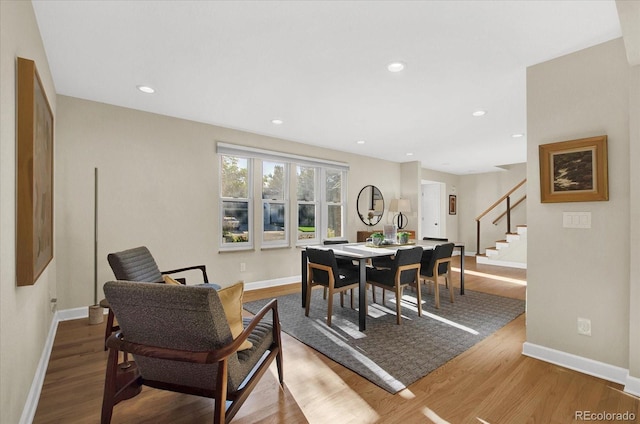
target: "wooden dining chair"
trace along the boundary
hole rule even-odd
[[[454,247],[454,243],[447,243],[436,246],[428,255],[423,255],[421,261],[420,282],[425,281],[425,284],[434,283],[434,290],[435,304],[436,308],[440,308],[439,289],[439,285],[438,280],[441,275],[445,278],[445,285],[449,288],[451,304],[454,302],[453,284],[450,279],[452,255]],[[419,282],[417,291],[420,292],[420,284]],[[429,251],[425,250],[425,254]]]
[[[358,288],[359,284],[359,274],[356,267],[344,268],[338,267],[335,255],[332,249],[319,249],[307,248],[308,263],[307,284],[305,306],[305,316],[309,316],[311,297],[311,291],[314,286],[321,286],[327,290],[328,294],[327,326],[331,326],[332,316],[333,298],[334,294],[340,293],[340,299],[341,307],[344,307],[344,292],[350,290],[350,296],[351,308],[354,309],[354,294],[353,289]]]
[[[415,285],[417,288],[418,315],[421,316],[422,312],[421,307],[421,294],[419,289],[420,273],[420,261],[423,250],[420,246],[408,249],[399,249],[391,263],[390,268],[373,268],[367,269],[367,283],[375,287],[379,287],[383,289],[383,306],[384,304],[384,290],[390,290],[395,292],[396,300],[396,306],[397,324],[401,324],[401,304],[404,287],[408,285]]]

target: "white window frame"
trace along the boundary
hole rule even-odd
[[[327,167],[323,167],[321,170],[321,196],[320,200],[322,220],[321,230],[322,232],[320,237],[321,241],[337,239],[345,239],[347,230],[346,225],[346,218],[347,202],[346,198],[347,186],[347,172],[344,170]],[[340,202],[329,202],[327,198],[327,189],[326,185],[327,179],[327,171],[337,172],[341,172],[341,198]],[[342,230],[342,234],[331,237],[328,236],[329,222],[329,214],[328,210],[330,205],[339,205],[341,208],[341,221],[340,225]]]
[[[267,160],[263,160],[261,164],[262,171],[260,175],[261,182],[264,175],[264,163],[269,162],[284,165],[283,194],[283,199],[281,200],[264,199],[263,194],[264,186],[261,184],[262,212],[261,228],[262,238],[262,246],[266,248],[271,247],[285,247],[290,245],[289,238],[290,229],[289,210],[289,176],[290,164],[284,161]],[[264,222],[265,218],[264,215],[265,205],[284,205],[284,238],[281,240],[273,240],[271,241],[265,240]]]
[[[298,230],[296,233],[296,245],[305,245],[318,244],[321,239],[320,234],[322,230],[322,215],[320,197],[321,184],[320,181],[321,167],[315,166],[311,166],[297,163],[299,164],[295,164],[296,168],[296,189],[295,187],[296,195],[296,229],[299,228],[299,221],[298,221],[300,205],[314,205],[315,231],[315,236],[312,238],[299,238]],[[297,199],[297,185],[298,181],[297,172],[297,167],[305,167],[314,169],[314,199],[311,201],[301,201]]]
[[[221,156],[232,156],[249,159],[249,184],[262,180],[262,172],[258,178],[254,158],[262,161],[281,162],[289,164],[289,173],[292,166],[298,165],[316,168],[316,228],[316,238],[298,240],[297,229],[297,211],[296,207],[295,231],[291,231],[291,226],[294,221],[289,213],[289,217],[285,222],[285,226],[288,230],[286,240],[281,246],[288,246],[295,232],[295,245],[317,244],[322,240],[327,239],[328,223],[328,206],[326,196],[326,170],[340,171],[342,180],[341,200],[340,204],[342,208],[341,219],[342,234],[338,238],[344,238],[347,231],[347,221],[346,217],[347,205],[347,179],[349,168],[347,163],[286,153],[246,146],[236,145],[218,141],[216,147],[216,153]],[[258,231],[254,226],[253,216],[254,210],[254,201],[253,196],[257,195],[251,186],[249,193],[249,220],[250,224],[249,237],[249,243],[234,243],[222,244],[222,237],[220,238],[221,250],[240,250],[252,248]],[[291,204],[295,201],[297,207],[297,186],[290,184],[287,188],[288,194],[288,199],[285,206],[288,206],[287,212],[291,210]],[[259,230],[262,234],[264,228],[262,220]],[[229,200],[221,197],[220,211],[222,211],[222,201]],[[277,246],[263,243],[265,248]],[[222,214],[219,229],[222,230]],[[262,198],[262,184],[259,190]],[[243,246],[227,246],[231,244]],[[264,240],[264,234],[260,239]]]
[[[220,232],[219,247],[221,251],[228,251],[253,249],[255,237],[253,229],[253,211],[254,207],[253,194],[253,160],[250,158],[239,155],[219,154],[219,163],[220,169],[219,174],[220,178],[219,185],[220,194],[219,213],[219,227]],[[223,166],[222,164],[224,156],[231,157],[235,157],[247,160],[247,191],[248,197],[244,198],[224,197],[222,190],[222,174]],[[224,243],[224,232],[223,228],[225,215],[224,210],[224,202],[232,202],[247,203],[247,207],[248,221],[247,226],[248,242],[243,242]]]

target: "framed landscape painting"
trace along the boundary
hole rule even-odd
[[[541,203],[564,202],[608,201],[607,135],[547,144],[539,145],[540,173]]]
[[[17,145],[17,188],[16,277],[18,286],[33,285],[52,259],[53,253],[53,115],[45,92],[33,60],[17,58]]]

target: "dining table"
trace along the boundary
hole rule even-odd
[[[302,248],[301,255],[301,265],[302,307],[305,307],[307,287],[307,278],[308,268],[307,249],[314,249],[333,250],[336,258],[350,259],[354,261],[358,261],[359,269],[359,331],[366,331],[366,303],[367,299],[366,292],[366,275],[367,263],[373,258],[377,257],[394,256],[399,249],[405,249],[419,246],[425,249],[435,249],[436,246],[446,242],[441,242],[422,240],[417,240],[404,244],[392,244],[379,246],[375,246],[365,243],[350,243],[326,245],[310,245]],[[464,243],[460,242],[453,242],[456,249],[460,250],[461,257],[460,268],[460,294],[464,296]]]

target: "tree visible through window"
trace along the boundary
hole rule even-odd
[[[266,244],[275,244],[280,245],[287,244],[287,240],[286,236],[287,232],[287,179],[286,165],[282,163],[263,161],[262,184],[263,214],[263,242]]]
[[[316,192],[316,168],[312,167],[297,166],[297,195],[298,217],[298,240],[316,239],[316,209],[317,205]]]
[[[222,232],[222,244],[237,243],[250,243],[251,239],[250,234],[250,194],[249,163],[248,159],[228,156],[221,156],[221,174],[222,220],[221,224]]]
[[[336,170],[327,170],[325,174],[327,214],[327,230],[326,237],[328,238],[343,237],[343,194],[342,190],[343,182],[343,172]]]

